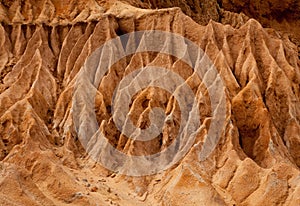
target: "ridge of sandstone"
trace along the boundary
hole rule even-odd
[[[300,65],[297,46],[288,39],[281,37],[275,30],[263,28],[258,21],[230,13],[226,20],[232,25],[224,25],[211,20],[205,26],[197,23],[178,8],[154,9],[147,9],[147,4],[138,2],[123,3],[119,2],[110,3],[90,1],[86,3],[48,0],[36,6],[25,0],[25,6],[31,7],[24,12],[19,8],[24,8],[18,0],[8,5],[0,4],[0,119],[0,205],[182,205],[182,201],[187,205],[299,205],[300,201]],[[76,81],[78,74],[89,55],[108,40],[129,32],[144,30],[159,30],[177,33],[194,42],[206,53],[215,66],[225,84],[226,104],[226,119],[223,127],[223,132],[215,149],[206,160],[200,160],[199,157],[212,115],[209,106],[210,99],[200,79],[193,79],[193,72],[173,59],[159,54],[134,54],[111,69],[102,80],[95,99],[97,119],[108,139],[119,150],[129,154],[141,154],[158,152],[172,142],[173,133],[178,130],[178,119],[173,120],[173,127],[162,135],[162,140],[152,140],[146,145],[126,138],[112,126],[111,105],[110,100],[119,81],[136,68],[149,64],[171,68],[182,68],[176,70],[195,91],[196,96],[200,101],[201,126],[193,146],[180,162],[168,170],[155,175],[143,177],[131,177],[115,174],[95,163],[85,152],[75,130],[72,107]],[[180,113],[170,94],[153,88],[142,90],[133,98],[130,110],[132,121],[141,128],[149,123],[148,115],[151,108],[162,105],[166,112],[172,112],[175,117]]]

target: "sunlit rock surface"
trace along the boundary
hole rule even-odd
[[[223,10],[218,4],[202,1],[191,10],[191,1],[160,4],[154,1],[144,3],[137,1],[128,2],[82,1],[26,1],[5,1],[0,4],[0,188],[0,205],[273,205],[300,205],[300,65],[297,46],[287,38],[281,37],[275,30],[263,28],[259,22],[244,15]],[[193,145],[180,161],[167,170],[149,176],[133,177],[115,173],[105,168],[90,158],[78,136],[74,118],[74,97],[78,77],[87,58],[98,48],[109,40],[126,33],[145,30],[158,30],[176,33],[194,42],[208,55],[223,81],[226,98],[225,107],[225,121],[221,126],[222,133],[215,148],[207,158],[200,160],[199,155],[206,140],[213,114],[210,106],[211,100],[201,79],[195,77],[192,69],[175,58],[157,53],[137,53],[122,60],[107,72],[96,89],[95,110],[97,121],[110,144],[126,155],[145,155],[160,152],[172,143],[180,126],[180,110],[171,93],[154,87],[147,88],[134,95],[129,109],[131,121],[138,127],[144,130],[150,124],[149,113],[152,108],[159,107],[174,117],[168,120],[163,132],[155,139],[147,142],[134,141],[121,133],[113,123],[111,99],[119,82],[134,70],[149,65],[164,67],[178,73],[192,89],[199,103],[200,125]],[[80,118],[90,113],[81,113]],[[182,8],[164,8],[175,6]]]

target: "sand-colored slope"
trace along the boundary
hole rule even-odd
[[[200,26],[178,8],[155,10],[143,10],[119,2],[101,11],[100,3],[97,12],[83,10],[76,16],[61,20],[54,14],[53,19],[50,7],[57,9],[55,2],[48,1],[42,6],[36,6],[47,13],[39,12],[38,17],[31,19],[15,11],[6,15],[0,26],[0,142],[0,205],[7,205],[263,205],[300,205],[299,173],[300,161],[300,73],[297,47],[287,39],[282,40],[271,30],[264,29],[257,21],[250,19],[238,29],[212,21],[206,26]],[[171,126],[162,135],[162,140],[158,139],[146,143],[130,140],[119,132],[113,125],[111,113],[111,100],[115,87],[127,74],[143,65],[163,66],[179,73],[194,90],[200,100],[201,128],[192,147],[184,158],[178,164],[166,171],[153,176],[141,177],[128,177],[112,173],[89,158],[78,138],[74,124],[73,97],[79,72],[89,55],[108,40],[125,33],[153,29],[173,32],[181,35],[199,45],[212,61],[221,76],[225,86],[226,100],[226,120],[222,126],[223,133],[215,149],[206,160],[200,160],[199,156],[210,122],[211,115],[210,100],[204,86],[198,78],[194,79],[190,68],[165,55],[155,54],[136,54],[114,66],[101,81],[95,100],[97,119],[108,139],[114,146],[125,153],[134,154],[156,153],[170,144],[178,128],[178,119],[174,119]],[[160,106],[177,117],[180,111],[169,94],[156,88],[147,88],[134,97],[130,110],[132,121],[141,128],[149,123],[148,114],[151,107]],[[19,6],[7,5],[11,11]]]

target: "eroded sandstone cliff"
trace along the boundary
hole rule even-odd
[[[128,3],[100,1],[27,1],[5,1],[0,4],[0,124],[0,205],[292,205],[300,205],[300,195],[300,75],[297,45],[279,35],[275,30],[263,28],[259,22],[244,15],[221,11],[218,5],[207,1],[166,3],[162,5],[155,1],[144,2],[134,1]],[[107,72],[97,88],[90,88],[87,82],[82,84],[85,89],[96,89],[95,110],[98,123],[109,142],[125,154],[144,155],[160,152],[172,143],[180,126],[180,110],[172,95],[158,88],[152,87],[143,90],[133,97],[130,109],[130,117],[135,125],[143,129],[150,125],[149,114],[151,109],[158,106],[174,116],[159,137],[147,142],[134,141],[122,134],[114,124],[112,114],[112,99],[115,87],[131,72],[145,65],[162,66],[179,74],[192,89],[199,102],[200,126],[193,145],[183,159],[167,170],[153,175],[133,177],[115,173],[103,167],[90,158],[78,136],[74,116],[74,95],[79,74],[87,58],[98,48],[109,40],[126,33],[144,30],[158,30],[176,33],[194,42],[208,55],[221,77],[225,87],[226,103],[224,107],[225,121],[220,125],[222,133],[212,153],[206,158],[200,160],[199,155],[204,146],[213,116],[209,95],[202,80],[195,77],[193,70],[176,58],[158,53],[138,53],[121,60]],[[176,8],[154,9],[179,5],[182,9]],[[80,120],[90,113],[77,114]],[[225,25],[214,21],[226,22],[232,25]],[[79,126],[87,127],[79,120]]]

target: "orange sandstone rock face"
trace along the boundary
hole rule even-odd
[[[121,2],[71,1],[47,1],[36,3],[29,1],[0,3],[0,45],[0,158],[0,205],[292,205],[300,205],[300,123],[300,73],[297,46],[287,39],[282,39],[272,30],[263,28],[258,21],[232,14],[225,20],[238,28],[211,21],[205,26],[200,26],[178,8],[156,9],[145,9],[149,4],[138,2],[130,2],[133,6]],[[191,88],[199,105],[200,125],[192,146],[180,161],[165,170],[151,175],[134,177],[120,174],[107,169],[92,159],[80,138],[76,122],[88,131],[92,125],[76,120],[95,114],[98,125],[110,144],[125,155],[147,155],[161,152],[173,143],[179,128],[181,111],[173,95],[159,88],[151,87],[142,89],[132,97],[128,116],[136,127],[144,129],[150,126],[150,109],[161,107],[167,115],[172,114],[172,119],[167,119],[163,131],[155,139],[145,142],[134,140],[121,133],[114,123],[112,98],[116,87],[128,75],[136,70],[149,65],[163,67],[179,74]],[[101,80],[98,87],[88,87],[88,81],[78,81],[85,62],[104,43],[123,34],[145,30],[156,30],[172,32],[192,41],[207,54],[222,79],[226,99],[224,108],[219,105],[225,112],[225,120],[219,127],[222,132],[212,152],[204,160],[198,156],[203,151],[215,113],[210,106],[214,101],[203,83],[205,78],[197,78],[190,67],[179,59],[157,52],[136,53],[122,59],[111,67]],[[73,106],[81,103],[73,100],[79,85],[95,92],[94,109],[77,114]],[[91,150],[96,146],[94,139],[86,139]],[[214,85],[217,78],[206,75]],[[100,68],[101,61],[92,65]],[[242,19],[243,23],[239,23],[236,19]],[[114,56],[108,56],[111,62]]]

